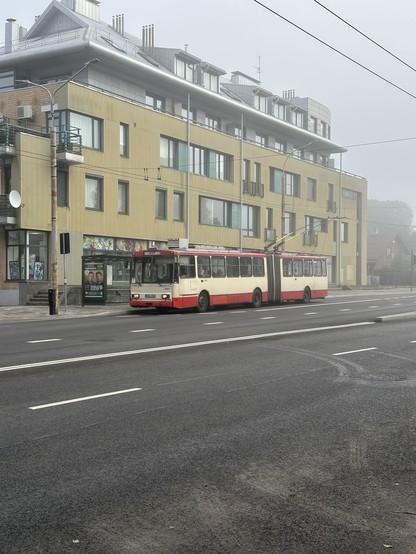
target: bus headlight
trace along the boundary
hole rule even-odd
[[[166,300],[170,298],[170,295],[165,293],[166,294],[162,294],[161,297],[163,300]]]
[[[132,299],[136,300],[140,298],[140,294],[139,293],[135,293],[133,294],[132,295]]]

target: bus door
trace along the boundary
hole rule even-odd
[[[271,256],[266,256],[267,264],[268,288],[268,302],[276,302],[280,300],[281,290],[280,267],[281,260],[278,256],[274,255],[269,255]]]

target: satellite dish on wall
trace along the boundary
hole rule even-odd
[[[9,202],[12,207],[16,208],[20,207],[21,203],[21,196],[18,191],[14,190],[11,190],[10,194],[9,192]]]

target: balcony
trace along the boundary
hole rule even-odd
[[[243,180],[243,192],[244,194],[248,194],[252,196],[258,196],[262,198],[264,197],[264,185],[260,183],[253,181],[251,181]]]
[[[0,195],[0,226],[4,226],[15,225],[17,224],[17,210],[10,203],[9,199],[9,195]]]
[[[82,138],[79,129],[67,126],[61,126],[57,133],[57,161],[69,165],[80,164],[84,163],[83,149],[82,144]]]
[[[266,241],[271,242],[275,242],[277,238],[277,236],[276,229],[271,229],[265,228],[264,232],[265,240]]]
[[[314,232],[306,232],[308,233],[304,233],[303,239],[303,243],[305,246],[309,246],[314,247],[318,246],[318,234]]]
[[[4,158],[14,156],[16,155],[15,137],[16,127],[7,123],[0,123],[0,158]]]

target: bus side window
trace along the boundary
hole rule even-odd
[[[302,260],[298,259],[294,259],[296,260],[293,260],[293,273],[295,277],[299,277],[302,276]]]
[[[180,256],[179,261],[179,274],[181,278],[195,278],[195,260],[194,256]]]
[[[227,257],[226,259],[227,271],[227,276],[230,277],[239,277],[239,259],[236,255],[231,257]]]
[[[322,270],[321,261],[319,260],[314,260],[313,263],[314,272],[314,276],[322,276]]]
[[[212,270],[212,276],[215,277],[225,277],[225,258],[222,256],[212,256],[211,260]]]
[[[261,257],[254,257],[253,260],[253,275],[257,277],[263,277],[265,274],[264,263],[264,259]]]
[[[311,263],[313,263],[309,260],[304,260],[303,263],[303,272],[304,276],[311,276],[313,275],[313,271]]]
[[[283,262],[283,276],[287,277],[291,277],[293,273],[292,270],[292,260],[284,259]]]
[[[210,263],[210,258],[206,256],[198,256],[198,277],[203,278],[208,278],[211,276]]]
[[[241,257],[240,260],[240,273],[241,277],[251,277],[252,275],[252,263],[251,257]]]

